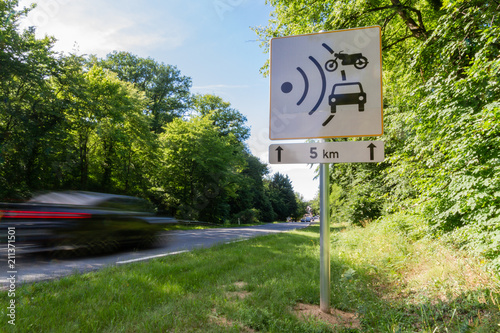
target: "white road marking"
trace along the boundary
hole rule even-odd
[[[125,264],[135,262],[143,261],[151,259],[163,257],[167,256],[174,255],[186,252],[189,252],[189,250],[184,250],[180,251],[168,253],[167,253],[151,256],[144,257],[127,260],[121,261],[116,262],[116,264]]]

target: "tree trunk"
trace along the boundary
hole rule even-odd
[[[427,39],[427,32],[423,24],[423,23],[420,11],[406,6],[401,3],[400,0],[390,0],[396,9],[396,11],[403,20],[409,29],[413,36],[419,39]],[[418,23],[409,15],[408,11],[412,11],[416,13],[420,22]]]

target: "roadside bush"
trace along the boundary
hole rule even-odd
[[[233,224],[250,224],[259,223],[259,217],[261,213],[258,209],[254,208],[250,208],[252,209],[247,209],[238,213],[233,215],[231,222]]]
[[[380,217],[382,213],[383,201],[377,194],[372,192],[372,188],[369,186],[364,184],[360,184],[349,192],[349,198],[346,203],[346,215],[347,221],[357,225],[365,226],[367,222],[372,221]]]

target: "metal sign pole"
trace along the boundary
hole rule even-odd
[[[330,226],[329,219],[330,221],[329,210],[329,165],[325,163],[321,163],[320,166],[320,310],[325,313],[330,313]]]

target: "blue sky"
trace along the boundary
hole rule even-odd
[[[192,93],[217,94],[246,116],[252,131],[248,144],[253,154],[268,163],[268,145],[278,142],[269,140],[269,79],[262,76],[258,71],[269,56],[264,53],[251,27],[266,26],[272,9],[264,0],[120,0],[89,0],[81,1],[59,0],[20,0],[20,6],[27,6],[31,3],[38,3],[38,7],[30,13],[22,26],[35,26],[40,37],[46,34],[55,37],[58,41],[54,49],[67,53],[92,54],[102,57],[115,50],[130,52],[144,58],[150,57],[159,62],[176,66],[183,75],[191,77],[193,85]],[[281,172],[289,176],[296,191],[302,194],[306,200],[312,199],[318,191],[318,181],[313,179],[315,173],[308,165],[270,165],[272,172]]]

